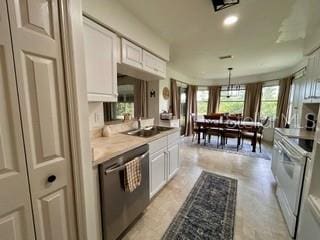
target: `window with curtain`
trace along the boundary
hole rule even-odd
[[[197,114],[198,116],[202,116],[207,114],[208,103],[209,97],[209,92],[208,88],[198,88],[197,93]]]
[[[134,84],[129,84],[125,85],[119,85],[118,88],[118,102],[114,103],[113,110],[114,108],[112,119],[115,120],[124,119],[124,114],[129,113],[130,113],[133,118],[134,116]]]
[[[268,117],[272,119],[274,119],[276,118],[276,114],[278,101],[279,87],[278,85],[273,85],[275,86],[265,86],[262,88],[261,107],[260,114],[260,118],[263,119]]]
[[[238,114],[243,114],[244,107],[245,91],[245,87],[241,85],[241,88],[237,90],[228,91],[227,86],[225,86],[221,88],[220,97],[219,112],[223,113]]]

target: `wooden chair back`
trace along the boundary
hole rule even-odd
[[[243,117],[242,114],[230,114],[225,118],[228,120],[238,121],[242,121]]]
[[[204,115],[204,119],[213,120],[219,120],[223,119],[224,115],[224,113],[212,113],[208,115]]]

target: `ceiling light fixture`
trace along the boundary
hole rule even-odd
[[[227,16],[229,17],[225,18],[224,23],[224,25],[229,26],[234,24],[238,21],[238,17],[233,15],[231,16]]]
[[[240,0],[212,0],[213,5],[216,12],[224,9],[235,5],[238,4],[239,4]]]
[[[234,69],[231,67],[229,68],[228,69],[228,73],[229,71],[228,78],[227,95],[226,97],[229,98],[232,96],[239,96],[239,92],[241,89],[241,85],[239,84],[231,84],[231,71]]]

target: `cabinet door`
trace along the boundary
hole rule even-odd
[[[320,236],[320,223],[319,219],[317,219],[316,215],[317,215],[313,210],[311,205],[309,201],[305,201],[302,212],[301,213],[301,219],[299,222],[297,237],[298,240],[313,240],[318,238],[315,236]]]
[[[48,239],[71,240],[78,239],[76,230],[75,209],[69,136],[68,134],[66,90],[62,57],[62,49],[61,44],[59,10],[60,1],[54,0],[26,0],[22,1],[7,1],[10,19],[18,88],[24,138],[31,195],[36,236],[37,240]]]
[[[85,50],[86,72],[87,77],[88,99],[90,101],[106,101],[110,102],[117,101],[117,51],[118,53],[117,39],[116,35],[91,20],[87,18],[84,18],[84,40]]]
[[[314,81],[315,91],[314,89],[315,94],[314,94],[316,98],[320,98],[320,51],[318,50],[315,55],[314,66]]]
[[[172,178],[178,170],[179,168],[180,163],[179,158],[179,144],[175,144],[175,145],[168,147],[168,179]]]
[[[150,53],[144,50],[143,51],[143,69],[146,71],[159,76],[166,77],[166,65],[165,61],[162,60]]]
[[[143,67],[143,57],[142,48],[141,48],[130,42],[125,39],[122,38],[122,61],[123,63],[136,68],[142,69]]]
[[[0,1],[0,193],[0,239],[5,240],[13,239],[18,240],[29,240],[34,239],[33,222],[32,216],[31,203],[23,143],[21,123],[19,112],[18,98],[16,88],[16,83],[9,27],[7,11],[6,1]]]
[[[154,196],[166,183],[167,178],[167,174],[166,169],[167,169],[166,158],[166,150],[164,149],[150,156],[150,184],[151,187],[150,192],[150,197]]]

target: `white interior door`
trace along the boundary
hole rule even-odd
[[[30,183],[31,196],[34,214],[35,229],[37,240],[48,239],[70,240],[77,239],[76,230],[72,173],[67,117],[65,86],[59,23],[59,0],[17,0],[8,2],[9,12],[18,88],[27,161]]]
[[[7,11],[6,0],[0,0],[0,193],[0,240],[25,240],[34,239],[34,235],[32,214],[30,196],[23,143],[18,101],[12,51]]]

